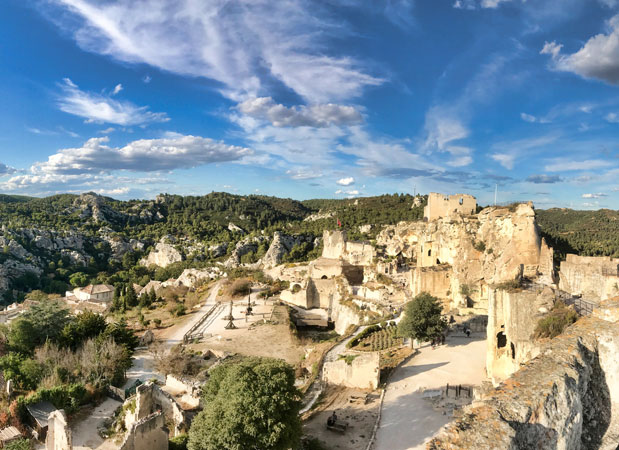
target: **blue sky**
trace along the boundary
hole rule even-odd
[[[500,202],[531,200],[539,207],[619,208],[619,0],[391,0],[364,2],[349,0],[209,0],[39,0],[30,2],[3,0],[0,11],[0,192],[30,195],[92,191],[118,198],[151,198],[160,192],[199,195],[216,190],[242,194],[256,193],[301,199],[323,197],[339,198],[397,192],[471,192],[483,205],[492,202],[497,184]]]

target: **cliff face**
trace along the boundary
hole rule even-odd
[[[388,256],[403,256],[411,260],[416,272],[413,277],[413,295],[419,294],[415,289],[432,284],[432,280],[424,281],[423,277],[437,278],[437,274],[432,271],[418,271],[419,268],[450,266],[451,274],[447,296],[455,306],[474,306],[485,310],[488,298],[488,286],[511,280],[522,274],[531,277],[543,275],[542,270],[547,278],[552,278],[552,252],[540,239],[535,220],[535,213],[531,204],[519,204],[515,210],[493,207],[484,209],[477,216],[469,217],[454,215],[429,222],[402,223],[384,229],[377,237],[377,243],[384,247]]]
[[[430,442],[426,448],[434,450],[461,449],[563,449],[567,450],[590,449],[615,450],[619,441],[619,341],[619,324],[593,317],[580,320],[562,335],[554,339],[542,348],[539,356],[530,361],[500,386],[482,395],[481,401],[466,409],[462,417],[450,425],[441,435]]]

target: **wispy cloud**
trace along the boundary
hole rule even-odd
[[[384,81],[379,77],[369,74],[363,63],[350,57],[330,55],[325,43],[335,30],[342,36],[348,33],[343,24],[337,22],[317,3],[298,0],[272,2],[267,0],[228,2],[207,2],[200,0],[174,0],[163,2],[156,0],[120,0],[112,3],[89,0],[49,0],[72,13],[80,21],[56,19],[61,27],[72,30],[76,41],[85,50],[110,56],[118,60],[131,63],[144,63],[177,74],[208,78],[221,83],[221,92],[228,97],[240,100],[259,95],[265,84],[276,80],[311,102],[330,101],[358,96],[366,86],[379,85]]]
[[[116,85],[111,94],[112,95],[117,95],[119,93],[123,90],[123,86],[120,83]]]
[[[576,161],[572,159],[562,158],[557,158],[545,166],[545,171],[550,172],[577,171],[581,171],[608,168],[610,165],[608,161],[599,159],[595,159]]]
[[[526,181],[536,184],[552,184],[562,182],[563,178],[557,175],[550,175],[541,174],[537,175],[531,175],[527,177]]]
[[[260,97],[246,100],[238,105],[238,110],[242,113],[253,118],[267,121],[277,127],[298,127],[302,126],[319,127],[326,127],[334,125],[354,125],[362,122],[363,118],[358,110],[354,107],[335,104],[316,104],[308,106],[297,106],[287,107],[283,105],[275,103],[271,97]]]
[[[126,126],[137,125],[142,125],[155,122],[166,122],[170,120],[165,113],[157,113],[148,111],[148,107],[139,107],[132,103],[125,101],[119,101],[107,96],[80,90],[78,86],[66,77],[61,85],[62,95],[58,102],[59,108],[64,112],[85,118],[87,122],[104,123],[108,123]]]
[[[582,198],[589,199],[596,199],[606,197],[608,196],[608,194],[602,193],[584,193],[586,194],[582,194]]]

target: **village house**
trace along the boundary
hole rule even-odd
[[[97,285],[90,285],[80,288],[81,287],[76,288],[72,291],[67,291],[66,296],[67,300],[75,302],[82,301],[101,303],[108,303],[113,300],[114,290],[114,286],[103,284],[99,284]]]

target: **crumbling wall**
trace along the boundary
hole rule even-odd
[[[587,257],[568,254],[566,260],[560,263],[559,284],[559,288],[572,294],[580,294],[588,300],[604,300],[619,295],[619,259],[607,257]]]
[[[361,352],[353,352],[342,355],[343,359],[339,359],[332,361],[326,361],[323,370],[323,380],[327,383],[345,386],[353,388],[370,389],[374,390],[378,387],[380,379],[379,352],[369,352],[365,353]]]
[[[445,217],[455,213],[466,215],[470,215],[475,214],[477,206],[475,197],[465,194],[459,194],[446,196],[439,193],[430,193],[428,196],[428,201],[427,206],[424,207],[424,218],[430,221]]]
[[[45,444],[46,450],[67,450],[72,449],[72,439],[71,430],[68,424],[67,418],[63,410],[56,410],[49,415],[48,422],[48,427]]]
[[[181,405],[169,394],[150,381],[137,387],[135,399],[135,408],[133,413],[127,413],[125,417],[125,428],[130,429],[133,424],[154,413],[160,410],[174,425],[174,434],[175,436],[186,431],[188,427],[187,419]],[[126,401],[134,401],[132,397]]]
[[[165,418],[163,412],[155,412],[132,424],[127,433],[124,440],[119,449],[122,450],[168,450],[169,442],[169,432],[165,425]]]
[[[591,317],[579,320],[562,335],[552,340],[541,349],[540,355],[527,363],[516,373],[497,388],[484,393],[480,401],[464,410],[463,415],[426,446],[432,450],[475,449],[549,449],[577,450],[584,449],[615,450],[619,441],[619,343],[619,324]]]
[[[529,289],[520,289],[516,291],[508,291],[500,289],[490,289],[489,293],[487,339],[487,350],[486,367],[488,376],[495,384],[505,379],[518,370],[521,364],[536,356],[539,351],[539,346],[532,337],[533,333],[540,318],[552,308],[555,298],[555,294],[551,288],[534,287]]]
[[[368,243],[360,242],[351,242],[347,241],[347,235],[345,231],[333,231],[325,230],[323,233],[323,250],[322,257],[330,259],[341,259],[350,264],[360,266],[370,265],[374,258],[374,247]]]

